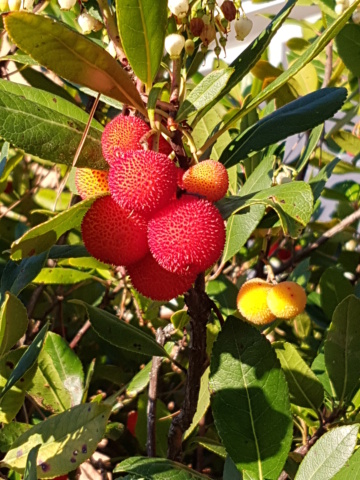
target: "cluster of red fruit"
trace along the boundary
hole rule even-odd
[[[212,203],[225,195],[228,188],[228,176],[225,167],[216,161],[208,160],[199,163],[184,171],[168,158],[172,147],[160,136],[159,152],[143,149],[141,140],[149,134],[150,128],[145,121],[136,117],[118,116],[105,127],[102,138],[103,155],[109,164],[109,172],[86,169],[78,169],[76,173],[76,183],[79,194],[84,198],[101,193],[107,194],[96,199],[84,217],[82,224],[82,235],[85,246],[91,255],[103,262],[126,267],[134,288],[145,296],[155,300],[169,300],[187,291],[193,283],[197,275],[212,266],[221,255],[225,241],[225,226],[219,211]],[[151,149],[152,140],[150,136],[148,143]]]

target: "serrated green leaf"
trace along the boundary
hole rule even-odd
[[[135,456],[124,461],[117,465],[114,470],[114,473],[120,473],[124,472],[134,474],[135,478],[146,480],[209,480],[209,477],[206,476],[179,463],[160,458],[151,458]]]
[[[0,135],[12,144],[30,154],[55,162],[71,165],[89,118],[87,114],[78,107],[55,95],[35,88],[22,85],[0,79]],[[101,143],[102,127],[98,122],[93,121],[77,163],[79,167],[89,167],[97,169],[104,169],[108,167],[102,155]]]
[[[80,360],[62,337],[52,332],[48,332],[44,344],[43,348],[38,358],[36,372],[27,391],[35,401],[42,407],[55,413],[61,412],[80,403],[83,395],[83,388],[84,376]]]
[[[324,312],[329,319],[331,319],[336,308],[340,303],[343,300],[348,296],[354,293],[354,289],[350,282],[344,277],[344,273],[339,268],[331,267],[326,269],[322,275],[319,282],[321,306]]]
[[[195,429],[200,421],[204,416],[210,404],[209,378],[210,368],[208,367],[205,371],[201,378],[200,387],[196,411],[193,418],[190,426],[184,434],[183,439],[188,438]]]
[[[342,106],[347,96],[347,90],[344,88],[323,88],[291,102],[267,116],[237,136],[224,150],[221,156],[220,160],[225,166],[230,167],[238,163],[253,151],[258,151],[265,147],[273,144],[294,134],[308,130],[323,122],[334,115]]]
[[[123,47],[128,60],[136,75],[150,89],[152,82],[156,75],[163,55],[164,43],[167,21],[167,0],[158,0],[155,2],[150,2],[146,0],[116,0],[116,8],[118,27]]]
[[[279,217],[284,233],[291,236],[293,238],[297,238],[303,229],[310,220],[312,214],[313,202],[313,198],[311,189],[307,183],[297,181],[272,187],[251,195],[227,197],[216,204],[225,219],[231,215],[250,206],[260,204],[269,207],[275,211]]]
[[[79,227],[85,214],[95,200],[95,196],[74,205],[67,210],[59,214],[47,221],[34,227],[17,240],[12,243],[11,248],[11,258],[16,260],[35,255],[44,252],[54,245],[61,235],[67,231],[73,228]]]
[[[88,458],[92,455],[104,434],[107,421],[111,410],[109,406],[103,404],[91,403],[79,405],[65,412],[50,417],[46,420],[36,425],[19,437],[1,463],[1,464],[23,474],[25,467],[27,455],[32,448],[40,442],[41,445],[38,456],[41,460],[37,468],[38,478],[45,478],[63,475],[69,471],[75,469]]]
[[[349,458],[341,470],[334,476],[332,480],[357,480],[360,476],[360,449],[357,449],[353,455]]]
[[[336,37],[335,41],[337,48],[338,53],[340,57],[346,66],[353,74],[356,77],[360,76],[360,25],[353,23],[345,25]]]
[[[265,205],[251,205],[248,212],[231,216],[227,223],[226,230],[226,241],[224,249],[222,261],[226,262],[239,251],[248,239],[264,215],[265,209]],[[269,154],[255,169],[245,183],[240,192],[241,197],[270,187],[272,183],[272,167],[274,160],[274,156]]]
[[[234,72],[233,68],[228,67],[220,70],[215,70],[203,78],[203,79],[189,94],[180,107],[176,117],[176,122],[181,122],[187,119],[196,112],[201,116],[201,111],[219,95],[226,85],[229,79]]]
[[[63,24],[41,15],[37,15],[23,11],[8,13],[4,18],[4,25],[13,42],[26,53],[43,66],[53,71],[64,78],[78,84],[83,85],[117,100],[123,103],[130,104],[146,115],[146,111],[141,100],[140,96],[128,74],[124,71],[116,60],[102,48],[84,36],[67,27]],[[62,55],[57,55],[58,50]]]
[[[116,347],[131,351],[139,354],[165,357],[169,357],[168,353],[161,345],[157,343],[155,339],[138,328],[121,320],[108,312],[92,306],[80,300],[74,300],[71,302],[81,305],[86,309],[93,328],[99,336]]]
[[[290,401],[296,405],[303,407],[312,409],[316,412],[322,404],[324,397],[324,390],[322,385],[315,375],[301,357],[293,345],[287,342],[274,342],[272,345],[275,350],[286,378],[289,387]]]
[[[2,389],[0,393],[0,399],[24,376],[31,368],[37,360],[41,350],[44,342],[45,336],[50,325],[47,322],[42,328],[20,359],[16,365],[14,369],[10,375],[5,385]]]
[[[26,464],[24,474],[24,480],[37,480],[37,462],[38,452],[41,446],[41,444],[34,446],[29,452],[26,460]]]
[[[334,428],[322,436],[310,450],[302,462],[295,477],[295,480],[329,480],[333,479],[335,474],[342,468],[350,457],[356,444],[359,425],[348,425]]]
[[[332,384],[336,393],[338,400],[342,402],[350,400],[359,387],[360,381],[360,376],[358,366],[360,362],[360,299],[351,294],[341,302],[334,311],[331,324],[326,338],[324,348],[326,367]]]
[[[6,295],[0,311],[0,356],[1,356],[12,348],[16,343],[26,332],[28,325],[27,311],[22,302],[15,296],[8,292]]]
[[[286,460],[292,442],[292,423],[288,389],[285,377],[275,353],[264,336],[255,328],[235,317],[228,317],[213,348],[210,369],[210,387],[213,393],[212,400],[212,409],[216,427],[226,450],[241,472],[245,471],[254,479],[277,480]]]
[[[84,281],[93,279],[93,276],[91,274],[74,269],[70,268],[43,268],[41,271],[33,281],[34,283],[43,284],[62,284],[66,285],[79,283]]]

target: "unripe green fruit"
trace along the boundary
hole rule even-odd
[[[187,39],[185,42],[185,50],[187,54],[187,55],[192,56],[194,52],[195,48],[195,44],[193,40],[191,39]]]

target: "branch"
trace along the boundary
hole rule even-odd
[[[281,273],[286,270],[294,264],[302,260],[307,257],[315,250],[326,242],[331,238],[345,229],[349,226],[356,221],[360,219],[360,208],[348,216],[343,219],[343,220],[320,236],[316,241],[309,245],[286,262],[285,262],[278,268],[273,270],[275,274]]]
[[[105,26],[109,36],[114,45],[117,57],[122,65],[126,68],[129,64],[124,51],[121,43],[120,38],[115,19],[111,11],[107,0],[97,0],[97,2],[101,11]]]

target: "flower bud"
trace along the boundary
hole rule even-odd
[[[279,185],[291,182],[292,179],[291,174],[290,172],[286,171],[281,171],[276,177],[276,183]]]
[[[250,33],[251,29],[252,29],[253,23],[249,18],[245,17],[241,17],[240,19],[236,20],[234,24],[236,35],[236,39],[242,41],[244,40],[246,36]]]
[[[190,30],[193,36],[195,37],[199,37],[204,27],[204,23],[202,19],[200,18],[192,18],[190,22]]]
[[[208,46],[216,37],[216,30],[214,25],[212,24],[207,25],[205,24],[202,32],[200,36],[201,39],[203,44],[206,46]]]
[[[77,0],[58,0],[59,5],[61,10],[69,10],[73,7],[75,6]]]
[[[8,0],[8,4],[10,12],[11,11],[19,11],[21,6],[21,0]]]
[[[169,54],[172,59],[175,59],[179,58],[182,51],[185,45],[185,40],[183,36],[179,34],[169,34],[165,39],[165,48],[166,50]]]
[[[9,10],[8,0],[0,0],[0,12],[4,12]]]
[[[336,4],[334,9],[335,13],[339,16],[343,13],[346,8],[343,4]]]
[[[189,9],[189,1],[187,0],[168,0],[168,7],[171,13],[176,16],[180,19],[187,16],[187,13]]]
[[[33,8],[34,0],[24,0],[23,3],[23,9],[25,10],[29,10],[30,12]]]
[[[187,54],[187,55],[192,56],[194,52],[195,48],[195,44],[193,40],[191,39],[187,39],[185,42],[185,50]]]
[[[352,16],[352,19],[354,23],[359,25],[360,23],[360,10],[358,7],[354,12]]]
[[[92,32],[93,31],[97,31],[102,28],[102,24],[96,19],[88,13],[84,12],[78,17],[77,21],[81,29],[84,34],[88,34]]]
[[[237,11],[235,6],[233,2],[229,0],[225,0],[221,6],[221,9],[224,15],[225,19],[231,22],[232,21],[236,18],[236,13]]]

